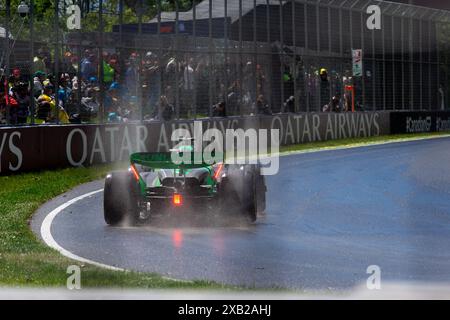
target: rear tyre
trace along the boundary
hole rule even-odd
[[[244,168],[244,181],[242,193],[243,195],[242,202],[243,208],[243,212],[250,222],[255,222],[257,218],[257,201],[256,178],[256,166],[252,165],[246,165]]]
[[[264,213],[266,209],[266,196],[267,188],[265,180],[265,176],[261,175],[261,169],[258,165],[257,169],[256,167],[255,184],[257,208],[257,212],[260,213]]]
[[[233,219],[240,219],[242,216],[242,207],[240,198],[237,191],[234,187],[232,182],[227,178],[223,179],[220,185],[220,198],[219,202],[220,214],[223,216],[230,217]]]
[[[223,213],[228,212],[237,213],[241,216],[243,216],[250,222],[255,222],[257,218],[257,213],[265,210],[265,195],[266,189],[264,179],[260,174],[259,167],[255,165],[247,165],[243,166],[228,166],[227,175],[222,181],[220,185],[220,190],[221,206]]]
[[[105,221],[108,225],[115,226],[121,224],[133,225],[137,222],[139,217],[138,208],[138,184],[132,178],[131,174],[126,171],[121,172],[114,172],[108,175],[105,180],[104,193],[104,217]]]

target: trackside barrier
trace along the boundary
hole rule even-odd
[[[131,153],[141,151],[168,151],[176,144],[171,141],[171,133],[178,128],[186,128],[193,136],[194,120],[185,121],[92,125],[68,125],[62,126],[52,125],[0,128],[0,174],[4,175],[21,172],[75,166],[89,166],[94,164],[109,163],[126,160]],[[371,112],[357,113],[306,113],[265,116],[235,117],[199,120],[202,126],[203,131],[210,128],[216,128],[225,134],[227,129],[266,129],[270,138],[270,130],[275,129],[279,130],[281,145],[287,145],[359,137],[364,137],[384,135],[394,132],[391,120],[399,121],[403,119],[394,112]],[[450,117],[450,112],[441,115],[441,121],[448,121]]]
[[[450,112],[446,111],[414,112],[409,111],[407,112],[399,112],[391,113],[391,134],[406,134],[426,132],[443,132],[450,131]]]

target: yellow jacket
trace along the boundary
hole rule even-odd
[[[53,118],[56,113],[56,103],[54,99],[47,95],[43,94],[39,96],[38,101],[45,101],[49,102],[50,106],[51,114]],[[66,112],[63,108],[59,108],[58,115],[59,118],[59,122],[63,124],[67,124],[70,123],[68,114]]]

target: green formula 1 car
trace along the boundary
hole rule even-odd
[[[260,165],[233,165],[220,163],[209,166],[204,159],[201,164],[182,164],[178,165],[172,162],[171,153],[136,153],[130,156],[130,167],[128,171],[112,172],[106,176],[104,191],[104,217],[107,225],[136,224],[150,221],[152,216],[168,214],[182,214],[192,212],[211,213],[235,216],[240,215],[253,222],[257,219],[257,213],[265,211],[266,193],[266,186],[264,177],[261,173]]]

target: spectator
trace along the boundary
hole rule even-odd
[[[33,62],[33,73],[40,71],[44,73],[47,73],[47,69],[45,59],[46,59],[46,55],[44,51],[44,48],[40,48],[37,53],[36,57],[34,57]]]
[[[37,71],[33,76],[33,97],[35,98],[39,97],[42,93],[43,89],[43,82],[46,76],[46,74],[41,71]]]
[[[49,84],[45,85],[43,93],[38,99],[38,108],[37,110],[38,118],[43,120],[46,122],[55,122],[57,118],[61,124],[65,124],[69,123],[69,117],[64,109],[56,106],[56,103],[54,95],[54,89],[53,85],[49,83]]]
[[[77,76],[75,76],[70,80],[71,84],[72,92],[72,97],[73,101],[80,101],[80,97],[78,89],[79,87],[79,81]]]
[[[264,71],[261,65],[259,64],[258,63],[256,69],[257,75],[256,73],[257,85],[257,94],[265,94],[266,78]]]
[[[111,54],[110,57],[108,64],[114,69],[114,81],[116,81],[116,82],[120,80],[120,69],[119,56],[116,54]]]
[[[115,82],[113,82],[110,86],[104,100],[104,105],[107,112],[110,113],[118,112],[120,108],[120,96],[119,91],[120,87],[119,83]]]
[[[69,71],[70,69],[72,73],[73,71],[73,76],[76,76],[78,74],[79,68],[79,57],[75,55],[72,55],[70,58],[70,64]]]
[[[352,109],[352,99],[350,95],[351,94],[345,93],[344,96],[344,104],[343,111],[346,112],[351,111]]]
[[[54,75],[52,74],[48,74],[46,79],[43,82],[44,87],[49,84],[50,84],[54,87],[58,84],[56,80]]]
[[[50,51],[50,50],[47,45],[44,45],[42,48],[43,61],[44,61],[46,68],[47,72],[50,72],[50,67],[51,69],[54,65]]]
[[[78,59],[69,51],[66,51],[61,62],[60,70],[64,71],[64,72],[69,74],[70,78],[74,77],[77,73],[78,67],[78,62],[77,64]]]
[[[157,107],[158,101],[161,95],[161,71],[159,65],[158,58],[155,54],[151,52],[146,52],[143,68],[143,89],[144,105],[146,109],[144,113],[150,116],[154,114]]]
[[[169,96],[172,95],[174,98],[175,96],[174,92],[178,86],[176,82],[176,75],[177,71],[179,68],[178,63],[175,57],[170,57],[164,69],[164,88],[165,90],[164,95],[166,95],[170,100]],[[171,102],[175,102],[175,100],[171,100]]]
[[[284,109],[286,113],[287,112],[295,113],[295,98],[294,96],[290,96],[286,101],[284,105]]]
[[[140,72],[138,62],[138,54],[136,53],[132,53],[129,58],[129,59],[127,63],[127,68],[125,74],[125,81],[127,93],[131,100],[132,95],[137,97],[138,93],[137,89],[138,89],[137,83],[139,79],[139,74]]]
[[[183,77],[183,93],[184,98],[183,101],[187,108],[187,112],[188,116],[189,117],[192,111],[193,103],[193,96],[195,93],[195,74],[194,67],[193,65],[194,61],[191,57],[186,64],[184,68]]]
[[[83,79],[89,79],[92,77],[96,76],[97,71],[94,65],[95,55],[90,52],[92,51],[88,50],[85,50],[85,55],[81,62],[81,74]]]
[[[210,70],[209,62],[207,57],[201,57],[196,69],[196,82],[197,90],[196,95],[197,95],[196,99],[198,108],[203,111],[207,111],[210,105],[209,98],[210,85],[211,86],[209,74]]]
[[[236,79],[231,86],[228,91],[228,98],[227,96],[228,103],[227,107],[230,112],[231,109],[232,114],[238,114],[240,106],[239,105],[241,101],[240,92],[240,81]]]
[[[120,90],[120,86],[118,82],[113,82],[107,92],[104,103],[105,104],[105,108],[108,114],[108,122],[112,122],[115,123],[120,122],[127,121],[131,114],[121,103],[119,91]]]
[[[336,94],[336,95],[332,97],[331,101],[326,105],[323,108],[323,112],[339,112],[341,111],[341,107],[340,104],[341,98],[339,93]]]
[[[88,81],[89,82],[82,82],[82,87],[83,97],[93,97],[96,93],[100,91],[100,89],[98,83],[98,79],[95,77],[90,77]]]
[[[0,124],[6,124],[6,102],[5,87],[2,85],[0,85]],[[3,81],[0,82],[3,83]]]
[[[16,86],[19,85],[20,82],[27,82],[25,81],[21,81],[23,80],[21,74],[20,69],[16,68],[14,68],[12,72],[12,74],[10,78],[9,79],[9,88],[11,89]]]
[[[255,78],[254,65],[251,60],[250,61],[249,59],[244,67],[243,74],[243,93],[245,97],[247,105],[251,104],[251,97],[255,97],[256,96],[255,85],[256,85]]]
[[[67,110],[68,104],[69,104],[72,92],[71,88],[69,86],[70,82],[71,84],[70,78],[68,74],[62,74],[59,82],[58,97],[58,102],[61,109]]]
[[[6,84],[4,79],[1,80],[2,84],[5,83],[5,85],[1,85],[0,88],[0,123],[7,123],[10,119],[11,121],[11,117],[10,116],[8,120],[7,113],[8,115],[7,109],[9,108],[10,111],[13,110],[18,107],[18,103],[17,102],[12,95],[9,94],[9,90],[7,88],[7,84]]]
[[[159,103],[159,108],[161,111],[161,116],[162,120],[166,121],[170,121],[173,120],[174,114],[174,109],[173,105],[169,103],[167,97],[165,96],[161,96]]]
[[[268,115],[272,115],[272,112],[269,105],[267,104],[263,95],[259,95],[255,105],[256,110],[257,114]]]
[[[49,122],[51,119],[51,110],[54,109],[54,105],[52,108],[52,104],[55,105],[55,101],[53,97],[53,86],[50,84],[48,84],[44,86],[42,93],[38,98],[37,101],[37,111],[36,109],[37,118],[42,120],[45,122]]]
[[[99,108],[99,104],[97,100],[97,95],[99,91],[97,84],[97,80],[94,76],[88,84],[84,84],[84,88],[82,90],[84,93],[81,99],[81,112],[80,116],[82,120],[89,121],[90,118],[98,114]]]
[[[18,103],[13,106],[15,107],[11,107],[10,118],[10,124],[26,124],[29,113],[30,97],[28,91],[28,83],[21,82],[16,85],[12,88],[13,94],[13,98]]]
[[[104,52],[103,55],[103,82],[105,86],[105,87],[109,87],[113,82],[115,78],[115,74],[114,76],[115,71],[113,67],[109,64],[109,57],[108,53]]]
[[[320,105],[322,105],[327,102],[330,96],[330,89],[331,91],[330,84],[330,79],[327,68],[321,68],[319,73],[320,83]]]
[[[213,107],[212,117],[226,117],[226,106],[225,102],[221,101]]]

